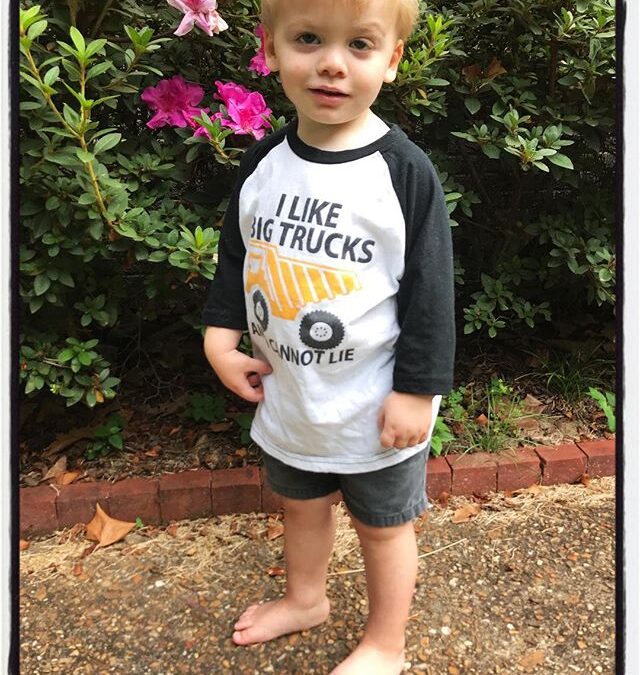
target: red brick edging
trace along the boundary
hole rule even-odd
[[[97,501],[110,517],[131,522],[140,517],[144,524],[165,524],[171,521],[225,514],[253,512],[276,512],[280,506],[280,500],[265,483],[263,468],[249,467],[210,471],[201,469],[165,475],[157,479],[131,478],[111,484],[103,481],[57,486],[48,485],[20,488],[20,536],[25,537],[47,533],[79,523],[87,523],[93,518]],[[492,491],[515,490],[537,484],[547,485],[578,482],[586,473],[592,478],[615,475],[615,440],[600,439],[557,446],[544,446],[506,451],[498,455],[485,452],[429,458],[427,472],[427,497],[435,500],[444,492],[454,495],[485,494]]]

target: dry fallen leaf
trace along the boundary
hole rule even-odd
[[[283,535],[284,531],[284,524],[280,522],[274,522],[270,521],[268,526],[267,533],[267,539],[270,541],[274,540]]]
[[[454,435],[459,436],[463,434],[464,432],[464,426],[461,422],[457,421],[455,421],[451,423],[451,430],[453,431]]]
[[[45,449],[42,456],[52,456],[72,445],[78,441],[92,436],[94,432],[94,426],[88,426],[86,427],[73,429],[67,433],[57,436],[55,441]]]
[[[58,485],[67,485],[72,483],[80,477],[82,472],[78,471],[66,471],[62,474],[56,478],[55,483]]]
[[[532,494],[532,495],[536,496],[544,492],[548,488],[544,486],[538,484],[534,484],[526,488],[518,489],[513,491],[513,494],[516,495],[526,493]]]
[[[177,433],[182,429],[182,425],[180,425],[170,430],[168,435],[171,436],[175,435]]]
[[[475,420],[476,424],[480,426],[487,426],[488,424],[488,419],[486,415],[482,414],[480,414]]]
[[[580,481],[582,485],[587,486],[591,483],[591,479],[588,473],[585,473],[581,476]]]
[[[437,501],[441,509],[447,508],[449,500],[450,500],[451,496],[447,491],[442,491]]]
[[[233,426],[233,421],[227,421],[225,422],[213,423],[209,425],[209,429],[214,432],[224,432],[230,430]]]
[[[473,503],[475,504],[470,504],[457,509],[454,514],[452,518],[452,523],[459,523],[466,522],[470,520],[478,514],[481,510],[481,505]]]
[[[498,58],[494,56],[485,73],[485,77],[488,79],[492,79],[498,75],[502,74],[507,72],[503,66]]]
[[[59,476],[60,476],[66,472],[67,463],[67,459],[66,455],[62,455],[46,473],[40,482],[52,479],[57,480]]]
[[[91,522],[87,524],[86,533],[87,538],[98,542],[96,548],[107,546],[123,539],[135,526],[135,522],[127,522],[114,519],[107,515],[100,506],[99,503],[96,503],[96,513]]]
[[[530,412],[541,412],[545,408],[545,404],[531,394],[527,394],[522,403],[524,409]]]
[[[526,654],[520,659],[519,664],[525,671],[529,672],[539,665],[543,665],[545,656],[543,650],[532,650]]]
[[[236,450],[234,454],[239,457],[244,457],[247,455],[247,451],[246,448],[242,447]]]
[[[270,576],[283,576],[286,574],[286,570],[282,567],[277,566],[273,566],[269,568],[268,567],[267,574]]]
[[[497,526],[486,532],[488,536],[492,541],[500,539],[504,536],[504,530],[502,526]]]
[[[166,527],[166,533],[173,537],[177,537],[177,533],[178,525],[174,523]]]
[[[154,446],[144,453],[145,456],[152,457],[158,457],[160,449],[160,445],[155,445],[157,446]]]
[[[85,548],[81,553],[80,556],[81,559],[84,558],[94,551],[97,545],[98,544],[94,543]]]
[[[515,425],[521,430],[528,431],[536,431],[540,429],[540,421],[534,417],[530,416],[524,416],[514,420]]]
[[[30,545],[30,542],[26,540],[22,539],[20,539],[19,548],[20,551],[24,551],[28,549]]]

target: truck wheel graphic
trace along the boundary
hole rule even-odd
[[[269,315],[267,302],[263,294],[260,290],[256,290],[252,295],[254,314],[262,329],[264,332],[266,330],[269,322]]]
[[[300,338],[304,344],[315,349],[329,349],[337,347],[342,341],[344,337],[344,326],[338,317],[326,311],[314,311],[304,316],[301,322],[300,329]]]

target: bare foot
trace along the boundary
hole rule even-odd
[[[252,605],[246,609],[234,626],[233,641],[239,645],[245,645],[265,642],[285,634],[305,630],[320,624],[328,618],[330,610],[329,600],[325,597],[323,601],[315,606],[303,608],[294,604],[286,596],[280,599],[257,605]]]
[[[352,653],[332,671],[329,675],[399,675],[404,671],[405,657],[404,650],[389,652],[368,644],[360,643]]]

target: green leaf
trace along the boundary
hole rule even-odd
[[[119,143],[123,135],[119,133],[113,133],[102,137],[97,140],[93,149],[95,156],[114,147]]]
[[[603,268],[599,270],[598,275],[599,279],[602,283],[606,283],[610,281],[613,277],[612,272],[607,268]]]
[[[30,40],[34,40],[42,34],[47,27],[48,23],[46,20],[39,20],[32,24],[27,31],[27,35]]]
[[[75,46],[78,51],[79,55],[84,56],[86,48],[84,38],[80,32],[75,26],[71,26],[69,32],[71,38]]]
[[[57,354],[57,359],[60,363],[64,363],[71,360],[74,356],[75,352],[70,349],[64,349]]]
[[[45,102],[26,101],[20,102],[19,109],[22,111],[27,111],[46,108]]]
[[[492,144],[487,144],[481,147],[484,154],[488,157],[492,159],[499,159],[500,155],[500,149],[496,146]]]
[[[89,407],[91,407],[91,408],[95,406],[97,401],[95,391],[91,390],[86,392],[86,401]]]
[[[549,157],[548,161],[554,164],[563,168],[570,169],[574,169],[574,166],[571,160],[568,156],[558,153]]]
[[[67,154],[59,154],[55,155],[46,155],[45,160],[64,166],[72,167],[76,167],[81,166],[76,156],[72,156]]]
[[[96,196],[94,192],[86,192],[81,195],[78,200],[78,204],[83,205],[88,205],[96,202]]]
[[[85,163],[91,163],[95,158],[94,154],[91,153],[80,148],[76,149],[76,154],[81,161]]]
[[[44,83],[50,86],[54,84],[57,80],[59,76],[60,70],[59,66],[54,66],[46,73],[43,79]]]
[[[80,118],[77,112],[74,111],[66,102],[63,106],[63,116],[66,122],[76,131],[80,124]],[[66,88],[70,89],[69,87]]]
[[[47,292],[50,287],[51,283],[50,279],[45,274],[41,274],[36,276],[34,282],[34,290],[37,296],[40,296]]]
[[[92,358],[90,354],[84,351],[81,351],[78,355],[78,359],[81,364],[87,366],[91,364],[92,362]]]
[[[472,115],[476,113],[481,108],[481,104],[478,98],[474,97],[466,97],[464,101],[466,107]]]
[[[109,437],[109,441],[111,445],[120,450],[124,449],[123,448],[123,440],[121,434],[117,433],[110,436]]]
[[[450,84],[451,83],[447,80],[440,78],[430,78],[424,81],[427,86],[446,86]]]
[[[112,68],[113,64],[109,61],[106,61],[101,63],[96,64],[90,68],[87,72],[86,79],[90,79],[98,76],[104,73]]]
[[[87,58],[91,57],[97,52],[103,48],[108,41],[105,39],[101,38],[97,39],[91,41],[87,47],[85,53]]]

